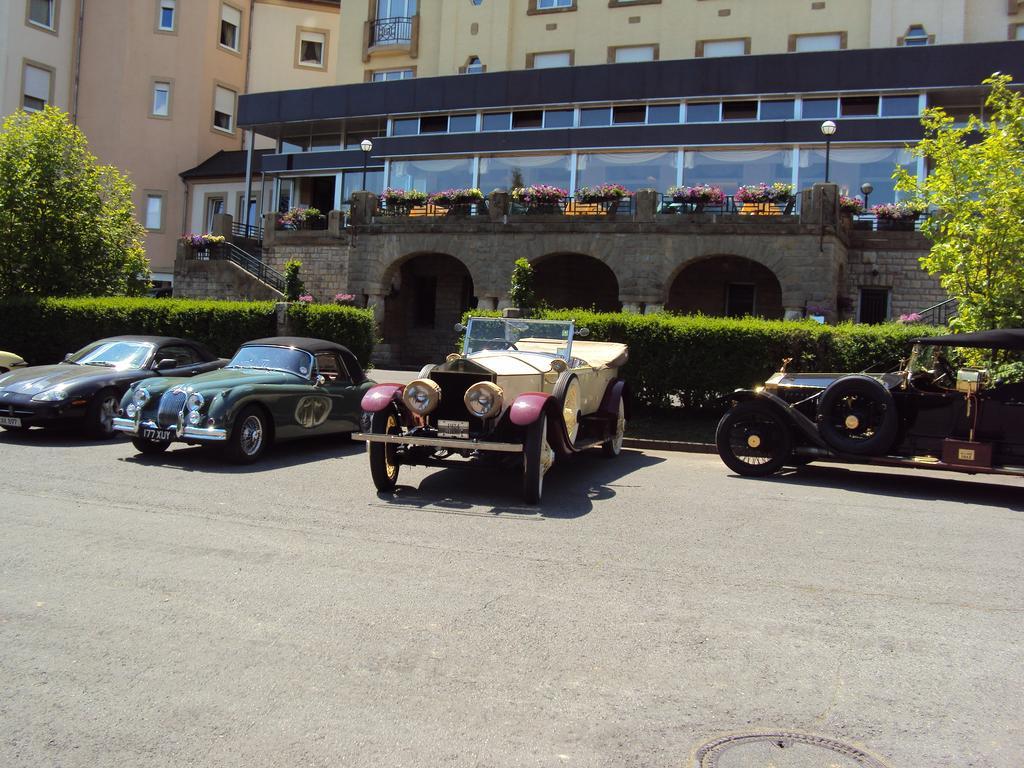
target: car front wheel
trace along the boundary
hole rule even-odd
[[[367,441],[368,453],[372,480],[377,490],[384,492],[393,490],[396,486],[399,473],[399,464],[394,460],[398,448],[397,444]],[[371,417],[371,434],[401,434],[401,428],[398,415],[392,407],[387,410],[373,413]]]
[[[615,427],[615,431],[612,438],[602,444],[603,454],[611,459],[620,455],[623,444],[626,424],[624,399],[620,397],[618,403],[617,417]]]
[[[716,441],[719,454],[724,463],[736,473],[745,476],[764,477],[778,472],[788,462],[792,449],[792,435],[789,426],[771,406],[757,401],[746,401],[738,404],[721,419],[717,428]]]
[[[249,406],[241,411],[235,420],[234,425],[227,443],[227,454],[229,459],[236,463],[243,464],[253,463],[261,457],[270,441],[270,426],[266,413],[260,408],[256,406]]]
[[[100,439],[106,439],[112,437],[115,433],[113,426],[113,420],[118,410],[120,399],[114,389],[104,389],[97,393],[93,398],[87,410],[85,428],[91,436]]]
[[[554,452],[547,440],[547,414],[542,414],[537,420],[527,428],[527,433],[524,449],[524,467],[523,478],[524,500],[529,504],[538,504],[542,497],[544,475],[554,462]]]

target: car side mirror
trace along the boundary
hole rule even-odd
[[[319,387],[325,385],[326,381],[326,377],[322,375],[317,375],[315,382],[315,385]]]
[[[158,371],[166,370],[175,368],[177,364],[176,360],[172,358],[167,358],[163,359],[160,359],[157,364],[156,369]]]
[[[456,323],[454,326],[454,331],[458,333],[462,333],[466,330],[466,326],[464,324],[460,323]]]
[[[583,327],[576,330],[576,336],[581,338],[585,338],[590,335],[589,328]]]

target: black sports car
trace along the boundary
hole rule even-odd
[[[79,425],[87,434],[97,437],[108,437],[114,434],[113,421],[123,394],[132,383],[155,376],[191,376],[223,367],[226,361],[216,357],[199,343],[181,338],[150,336],[118,336],[97,341],[68,356],[60,364],[22,368],[0,375],[0,427],[10,431],[20,431],[35,426]]]

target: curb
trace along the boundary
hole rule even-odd
[[[710,454],[718,453],[715,444],[692,442],[659,440],[624,437],[623,442],[623,447],[652,450]]]

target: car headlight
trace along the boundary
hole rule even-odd
[[[492,417],[500,413],[503,403],[503,390],[492,382],[484,381],[475,384],[468,388],[464,397],[464,402],[468,410],[474,415],[483,419]]]
[[[62,401],[68,397],[67,393],[63,388],[56,388],[50,389],[33,396],[32,400],[39,402],[55,402]]]
[[[200,393],[194,392],[189,395],[186,402],[188,410],[191,412],[196,412],[201,409],[205,402],[204,398]]]
[[[426,415],[435,409],[441,400],[441,390],[437,383],[429,379],[417,379],[406,386],[402,396],[403,403],[413,412],[419,415]]]
[[[134,392],[132,401],[137,408],[142,408],[150,399],[150,394],[149,390],[143,387],[140,387]]]
[[[202,418],[200,413],[197,409],[195,410],[191,410],[188,415],[188,420],[191,425],[196,426],[200,424]]]
[[[134,418],[138,412],[138,407],[133,403],[129,403],[125,409],[125,412],[128,418]]]

